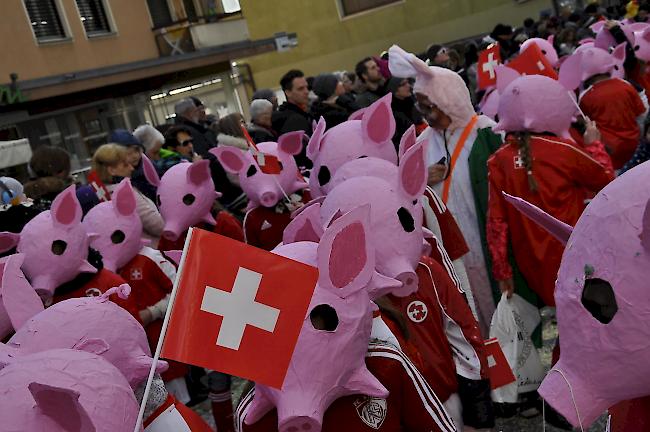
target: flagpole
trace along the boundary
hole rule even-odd
[[[169,302],[163,322],[160,335],[152,362],[142,400],[134,432],[140,432],[143,421],[143,416],[157,365],[162,349],[163,343],[166,333],[179,284],[181,278],[187,251],[193,231],[191,226],[186,237],[182,255],[170,297]]]

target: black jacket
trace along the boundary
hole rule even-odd
[[[403,135],[410,126],[414,124],[418,124],[422,122],[422,116],[415,106],[415,101],[413,98],[409,98],[402,100],[393,97],[391,105],[396,124],[396,129],[395,134],[392,139],[396,149],[398,149],[400,141]]]
[[[270,130],[258,125],[253,124],[247,128],[247,130],[253,141],[258,144],[262,142],[273,142],[277,141],[277,137],[274,132]]]
[[[317,119],[324,118],[328,129],[333,127],[346,121],[351,113],[351,112],[336,104],[327,104],[317,100],[311,105],[311,112],[314,118]]]
[[[193,140],[193,146],[194,152],[201,156],[202,158],[210,161],[211,175],[215,185],[216,190],[224,195],[218,200],[226,207],[242,194],[242,190],[237,186],[232,184],[229,180],[225,171],[214,155],[209,152],[210,149],[216,147],[217,144],[212,131],[183,117],[177,116],[175,121],[177,125],[185,126],[189,130]]]
[[[272,116],[272,125],[274,130],[280,135],[289,132],[303,130],[307,136],[311,136],[312,132],[312,125],[313,119],[310,113],[306,112],[296,105],[285,101]],[[300,154],[295,157],[298,167],[303,166],[311,169],[312,163],[306,156],[306,142]]]

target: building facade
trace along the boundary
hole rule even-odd
[[[553,12],[556,2],[549,0],[305,0],[275,0],[271,1],[241,0],[241,7],[246,13],[252,37],[259,37],[280,26],[284,31],[297,33],[299,44],[295,49],[284,53],[257,56],[243,61],[250,64],[258,86],[276,88],[282,74],[292,68],[301,69],[308,75],[337,70],[352,70],[358,60],[371,55],[378,55],[395,43],[412,52],[423,52],[432,42],[441,44],[489,33],[498,22],[519,27],[526,17],[538,18],[541,11]]]
[[[32,149],[42,145],[62,146],[71,153],[73,170],[86,169],[96,147],[106,142],[108,133],[115,128],[132,129],[146,122],[156,125],[168,122],[173,115],[174,102],[188,96],[200,97],[209,111],[216,113],[243,111],[253,84],[248,67],[234,65],[232,59],[276,51],[275,29],[263,37],[251,38],[246,20],[237,0],[4,0],[0,23],[0,55],[3,60],[0,64],[0,141],[28,138]],[[5,173],[12,174],[12,169],[1,165]]]

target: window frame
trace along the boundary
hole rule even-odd
[[[81,12],[78,5],[77,0],[73,0],[81,25],[85,35],[86,39],[92,39],[116,36],[118,32],[114,17],[108,1],[109,0],[98,0],[101,4],[104,10],[104,14],[106,15],[107,22],[109,29],[107,32],[101,33],[97,33],[89,34],[86,29],[83,22]]]
[[[345,16],[344,11],[343,0],[334,0],[336,5],[339,18],[340,21],[344,21],[350,19],[352,19],[378,11],[399,5],[402,5],[406,3],[406,0],[396,0],[390,3],[378,6],[365,10],[346,15]]]
[[[36,45],[46,45],[64,43],[73,41],[73,36],[70,27],[67,15],[61,0],[52,0],[61,23],[62,29],[65,34],[65,37],[46,39],[39,39],[36,34],[32,25],[32,20],[24,0],[20,0],[23,10],[24,10],[26,19]]]

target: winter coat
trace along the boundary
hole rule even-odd
[[[348,120],[348,116],[352,113],[335,103],[326,103],[320,100],[316,100],[311,106],[311,110],[312,116],[316,119],[324,118],[326,123],[327,129],[329,129]]]
[[[257,144],[264,142],[275,142],[277,139],[277,134],[272,130],[256,124],[251,123],[247,130],[253,141]]]
[[[292,103],[284,102],[272,116],[272,128],[280,135],[284,134],[288,132],[303,130],[310,137],[312,133],[312,126],[313,118],[310,113],[306,112],[298,106]],[[298,167],[303,166],[309,168],[313,165],[306,155],[306,142],[300,154],[295,157]]]

